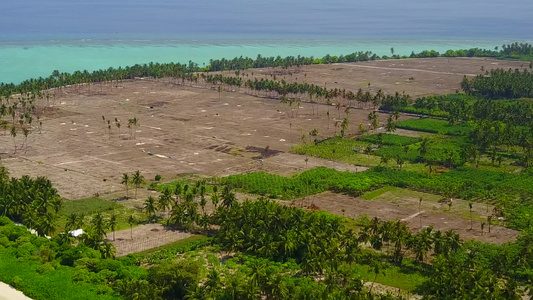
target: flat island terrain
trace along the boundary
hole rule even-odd
[[[139,76],[49,88],[37,97],[24,93],[5,98],[3,104],[32,102],[32,117],[21,112],[21,106],[3,115],[4,129],[0,128],[1,164],[14,178],[46,176],[58,195],[41,192],[26,204],[58,218],[36,234],[51,237],[54,244],[36,249],[27,234],[4,219],[0,224],[0,262],[0,278],[35,299],[92,298],[97,294],[104,299],[204,299],[197,295],[212,295],[210,299],[219,299],[233,288],[240,293],[250,289],[251,296],[241,296],[233,299],[282,299],[290,293],[301,295],[320,292],[381,297],[418,299],[441,293],[461,298],[457,286],[479,276],[497,282],[495,296],[511,290],[526,299],[531,279],[531,242],[523,238],[531,226],[533,176],[531,156],[530,99],[520,94],[491,100],[479,82],[504,72],[530,73],[530,62],[479,58],[438,58],[394,59],[190,73],[186,76]],[[30,217],[2,201],[3,216],[26,225]],[[46,275],[68,284],[63,291],[49,287]],[[523,111],[514,120],[495,112],[501,104],[505,111]],[[19,271],[7,272],[24,254],[40,258],[24,260]],[[39,206],[40,200],[60,197],[62,203]],[[74,229],[84,229],[78,240],[68,235]],[[453,273],[444,267],[465,265],[469,267]],[[18,233],[18,240],[1,230],[2,226]],[[172,268],[190,277],[173,279]],[[64,254],[61,247],[72,247],[78,254]],[[27,242],[27,254],[14,249]],[[499,264],[496,253],[504,253],[506,262]],[[30,287],[32,280],[44,288]],[[43,254],[46,249],[60,258]],[[445,282],[449,291],[435,282]],[[37,180],[34,190],[42,189]]]

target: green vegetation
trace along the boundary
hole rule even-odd
[[[74,213],[78,213],[82,212],[86,214],[91,214],[100,213],[117,209],[123,207],[115,202],[114,202],[101,199],[96,197],[91,197],[93,198],[79,199],[81,200],[64,201],[62,206],[59,212],[59,214],[64,216],[68,216]]]
[[[368,192],[361,196],[361,198],[368,200],[372,200],[385,193],[398,189],[398,188],[391,186],[386,186],[379,188],[372,191]]]
[[[0,217],[0,265],[0,280],[9,284],[23,291],[27,295],[35,299],[120,299],[111,294],[109,289],[105,284],[106,276],[94,276],[93,280],[77,283],[79,269],[73,268],[74,260],[94,258],[101,256],[98,252],[81,245],[74,247],[70,246],[64,247],[55,240],[51,241],[45,238],[37,237],[31,234],[22,226],[16,226],[4,217]]]
[[[317,168],[287,177],[262,172],[199,180],[191,178],[161,184],[159,175],[150,186],[162,193],[144,199],[142,212],[128,209],[117,203],[96,198],[63,202],[46,177],[9,179],[6,169],[0,167],[0,278],[35,299],[308,299],[401,299],[395,294],[375,295],[374,282],[418,294],[425,299],[520,299],[521,295],[533,292],[533,201],[532,106],[528,100],[488,100],[477,97],[502,98],[530,97],[531,73],[500,70],[462,82],[466,94],[418,98],[413,105],[409,95],[327,89],[317,85],[253,78],[245,81],[239,70],[248,67],[286,67],[313,64],[382,59],[368,51],[344,56],[329,56],[319,59],[301,57],[218,60],[203,69],[194,64],[153,64],[93,72],[55,73],[48,78],[26,81],[19,85],[0,84],[1,103],[0,118],[5,131],[10,130],[17,152],[17,129],[21,127],[25,146],[36,108],[31,106],[52,96],[53,89],[68,85],[120,80],[137,77],[169,77],[181,79],[182,84],[207,84],[230,87],[244,87],[252,94],[278,98],[290,108],[306,96],[309,102],[337,103],[339,117],[341,107],[374,106],[392,112],[385,127],[389,134],[374,134],[354,140],[344,139],[348,132],[348,117],[335,125],[340,127],[339,137],[293,147],[293,152],[368,166],[383,165],[360,173],[340,172],[333,169]],[[330,191],[403,205],[407,203],[425,197],[424,210],[434,210],[441,198],[459,197],[452,211],[482,221],[478,210],[492,211],[490,218],[502,217],[501,224],[523,231],[514,243],[495,245],[472,242],[465,243],[452,231],[443,232],[426,227],[413,232],[400,220],[383,221],[366,217],[351,221],[326,212],[311,212],[278,204],[263,197],[255,201],[237,201],[234,190],[280,199],[292,199]],[[145,221],[162,223],[195,234],[189,238],[117,259],[113,245],[104,239],[107,232],[128,228]],[[411,57],[472,56],[507,58],[532,58],[532,47],[527,44],[511,44],[498,51],[472,49],[446,52],[424,51]],[[133,174],[123,174],[121,184],[136,191],[144,184],[144,176],[138,171]],[[409,110],[444,118],[398,121],[400,111]],[[392,134],[397,127],[437,134],[431,137],[411,138]],[[237,69],[234,77],[200,71]],[[372,129],[379,127],[376,111],[368,116]],[[84,234],[74,239],[67,231],[83,227]],[[137,118],[129,120],[130,136],[135,137],[131,126],[138,126]],[[26,229],[35,228],[37,237]],[[21,94],[14,103],[12,94]],[[317,137],[319,128],[309,135]],[[11,115],[11,123],[2,119]],[[511,174],[501,170],[520,171]],[[120,132],[120,123],[114,122]]]
[[[509,217],[509,226],[518,229],[523,229],[529,227],[520,220],[524,218],[533,205],[527,195],[533,195],[533,177],[528,174],[513,174],[468,168],[458,168],[442,174],[434,174],[430,176],[416,172],[377,167],[365,172],[355,173],[343,172],[322,168],[313,169],[291,177],[286,177],[264,173],[254,173],[229,176],[221,179],[221,182],[250,193],[285,199],[292,199],[322,192],[328,190],[359,196],[366,192],[381,186],[387,186],[406,187],[424,192],[440,194],[444,196],[465,199],[483,203],[490,203],[504,208],[504,214]],[[522,208],[519,211],[515,210],[518,202]]]
[[[435,119],[425,118],[427,119],[411,119],[398,122],[396,125],[397,128],[426,132],[431,133],[435,133],[445,135],[459,136],[468,134],[471,130],[470,126],[466,124],[460,125],[450,125],[448,121]]]
[[[369,143],[383,145],[401,146],[405,146],[413,144],[420,142],[420,138],[409,137],[391,134],[374,134],[372,135],[364,136],[358,139],[358,141],[368,142]]]
[[[298,154],[314,156],[338,161],[349,164],[368,166],[375,166],[379,164],[379,157],[363,154],[362,150],[369,146],[369,143],[335,137],[316,144],[309,143],[296,145],[292,147],[291,152]]]
[[[136,210],[127,208],[117,202],[100,199],[100,198],[93,197],[91,198],[76,200],[64,201],[60,211],[59,212],[59,217],[57,221],[56,234],[64,231],[67,226],[70,230],[77,229],[87,226],[97,214],[101,215],[104,219],[110,219],[113,215],[116,220],[113,231],[116,231],[130,228],[130,224],[128,222],[129,217],[132,216],[136,219],[135,225],[145,222],[147,219],[143,213]],[[77,222],[72,225],[72,219],[77,217]]]
[[[194,235],[187,238],[179,240],[174,242],[133,254],[133,255],[142,259],[146,261],[157,261],[158,259],[169,258],[173,257],[178,253],[182,253],[186,252],[191,251],[197,248],[200,248],[206,245],[211,244],[211,239],[201,235]]]
[[[451,285],[461,284],[444,267],[434,268],[429,261],[447,264],[463,260],[472,270],[461,274],[461,280],[469,281],[480,271],[492,282],[507,279],[526,284],[529,277],[528,266],[533,259],[529,254],[533,240],[525,236],[516,243],[502,246],[487,246],[477,243],[462,244],[457,235],[450,231],[445,233],[428,228],[414,234],[400,221],[383,222],[377,219],[361,222],[362,229],[358,234],[346,229],[340,217],[320,212],[310,213],[299,209],[282,206],[264,199],[239,203],[228,185],[224,186],[219,194],[218,185],[213,185],[211,199],[216,208],[210,215],[203,211],[202,201],[206,183],[199,181],[177,194],[171,205],[167,223],[176,227],[213,234],[213,238],[195,237],[136,255],[115,259],[105,251],[106,243],[92,241],[94,232],[82,238],[77,246],[70,245],[73,241],[61,235],[50,240],[33,236],[22,227],[13,225],[9,220],[0,218],[0,255],[11,254],[3,257],[10,261],[33,261],[33,266],[17,263],[21,275],[5,280],[32,295],[45,295],[46,286],[38,285],[30,287],[20,284],[37,276],[50,283],[59,270],[64,270],[74,280],[64,285],[60,296],[75,293],[78,287],[92,286],[79,294],[87,299],[96,298],[91,293],[95,290],[99,298],[119,296],[128,299],[181,299],[201,295],[212,295],[213,299],[226,299],[228,295],[238,293],[245,299],[262,297],[304,299],[326,294],[337,295],[343,299],[357,298],[374,299],[380,296],[371,296],[373,285],[363,287],[361,279],[419,293],[428,298]],[[241,189],[249,188],[286,191],[287,195],[310,184],[316,187],[313,193],[327,189],[352,193],[359,193],[384,184],[415,186],[419,184],[428,189],[450,189],[453,179],[472,176],[486,178],[486,183],[494,184],[496,175],[486,171],[474,170],[483,174],[461,174],[461,169],[428,178],[419,173],[381,168],[355,174],[322,168],[317,168],[289,178],[259,173],[220,178],[219,183],[242,184]],[[513,188],[530,194],[530,177],[506,174],[492,189],[509,191],[508,183],[513,182]],[[492,288],[492,295],[502,295],[507,292],[522,293],[517,287],[512,288],[497,286]],[[223,263],[217,255],[221,250],[238,253]],[[100,211],[92,218],[90,231],[97,232],[101,215]],[[154,205],[154,211],[145,210],[148,216],[165,210],[165,205]],[[476,293],[483,295],[489,285],[482,280]],[[170,192],[167,188],[156,202],[162,204]],[[472,183],[457,192],[471,192]],[[499,265],[501,253],[509,264]],[[471,261],[464,257],[467,253],[475,253]],[[497,267],[499,271],[493,274],[487,271]],[[324,277],[323,281],[315,282],[317,276]],[[147,264],[144,268],[138,267],[140,263]],[[389,294],[386,299],[396,299]]]
[[[533,72],[524,69],[521,73],[519,70],[512,70],[494,69],[487,73],[487,75],[479,75],[471,79],[469,79],[465,76],[461,84],[462,89],[468,94],[475,95],[492,99],[499,99],[528,98],[533,97]]]
[[[63,203],[55,188],[52,187],[52,183],[47,179],[43,177],[39,177],[35,179],[25,176],[20,179],[12,178],[10,180],[4,167],[0,166],[0,216],[6,216],[15,221],[23,224],[36,230],[39,236],[44,236],[53,234],[55,230],[57,214],[61,208]]]
[[[487,215],[492,215],[498,208],[487,203],[477,203],[465,200],[455,198],[451,203],[448,198],[439,195],[431,194],[408,189],[390,186],[386,186],[366,193],[361,197],[364,199],[392,203],[396,205],[406,207],[411,209],[416,208],[429,212],[448,214],[461,217],[468,220],[472,219],[481,222],[487,222]],[[501,224],[494,220],[492,224]],[[470,204],[472,204],[472,209],[470,209]],[[423,198],[422,202],[418,201]]]

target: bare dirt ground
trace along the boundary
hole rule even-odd
[[[222,93],[220,101],[217,92],[208,89],[179,87],[159,82],[137,80],[123,83],[123,88],[104,88],[106,95],[75,93],[74,89],[66,91],[67,95],[53,101],[54,107],[66,113],[43,118],[43,129],[41,135],[36,131],[28,137],[28,152],[21,150],[22,138],[17,140],[18,150],[14,156],[12,136],[0,134],[0,151],[9,152],[1,160],[13,176],[48,176],[63,196],[69,199],[77,199],[121,190],[120,179],[122,173],[131,173],[139,169],[148,180],[160,173],[165,178],[172,178],[178,174],[191,173],[209,176],[217,176],[261,170],[284,173],[294,172],[305,168],[304,157],[287,165],[283,159],[269,161],[281,153],[290,151],[291,145],[301,142],[301,137],[316,128],[321,129],[321,136],[334,135],[334,126],[327,130],[327,116],[313,114],[311,106],[304,103],[294,118],[289,118],[278,101],[229,92]],[[365,121],[369,110],[355,110],[349,115],[350,123],[357,124]],[[138,117],[140,126],[135,129],[135,140],[126,126],[128,118]],[[268,147],[278,153],[263,160],[263,165],[257,161],[262,155],[255,150]],[[313,159],[312,164],[330,166],[332,162]],[[122,122],[120,138],[113,118],[118,118]],[[112,121],[110,134],[101,116]],[[380,116],[381,122],[385,121],[386,116]],[[322,111],[326,112],[326,106],[322,105]]]
[[[351,90],[356,90],[360,88],[364,91],[368,89],[375,91],[381,89],[386,93],[405,92],[414,97],[418,97],[430,95],[454,93],[460,88],[460,83],[464,75],[469,76],[475,76],[496,68],[527,68],[528,64],[524,62],[495,60],[486,58],[427,58],[423,59],[404,59],[375,61],[367,62],[304,66],[287,70],[275,70],[269,69],[249,70],[245,73],[262,76],[269,75],[276,75],[278,79],[284,79],[290,82],[294,81],[311,83],[329,88],[335,88]],[[413,76],[415,80],[408,80]]]
[[[174,178],[177,174],[190,173],[206,176],[222,176],[230,174],[262,171],[289,174],[306,168],[304,157],[287,154],[293,145],[302,141],[302,135],[310,141],[309,132],[316,128],[319,132],[319,138],[333,135],[336,130],[332,123],[345,117],[344,113],[332,106],[303,103],[292,113],[279,100],[262,98],[244,94],[243,88],[240,92],[219,92],[209,88],[179,86],[169,79],[154,80],[139,79],[123,82],[117,87],[113,84],[75,86],[56,91],[60,96],[50,100],[50,105],[40,119],[43,123],[42,134],[36,129],[29,135],[27,152],[20,148],[24,138],[19,134],[15,140],[19,150],[13,155],[13,137],[0,131],[0,153],[4,152],[2,162],[13,175],[48,176],[64,198],[75,199],[121,191],[120,178],[122,173],[131,173],[139,169],[148,180],[159,174],[166,178]],[[408,59],[399,60],[308,66],[301,67],[301,72],[292,74],[293,80],[327,84],[328,88],[339,87],[354,90],[372,81],[371,89],[383,89],[388,93],[405,91],[413,95],[446,93],[456,91],[463,74],[481,74],[481,67],[520,67],[520,62],[501,61],[478,59]],[[360,123],[367,124],[369,109],[352,109],[349,115],[348,134],[356,134]],[[324,166],[331,167],[333,162],[310,158],[307,167]],[[127,119],[138,117],[140,126],[130,131],[127,127]],[[116,117],[121,123],[120,133],[114,122]],[[255,75],[274,70],[253,70]],[[385,123],[387,116],[380,113],[379,121]],[[340,168],[354,171],[351,167],[335,164]],[[111,121],[110,131],[102,116]],[[268,146],[269,151],[265,157],[261,152]],[[415,77],[414,81],[406,82],[407,77]],[[330,110],[330,118],[325,114]]]
[[[192,234],[176,230],[172,230],[160,224],[148,224],[139,226],[133,228],[132,232],[128,229],[115,232],[115,241],[113,241],[113,232],[107,234],[107,240],[111,241],[116,249],[116,256],[124,256],[129,254],[143,251],[170,243],[182,239],[192,236],[190,235]]]
[[[486,227],[482,235],[480,227],[480,222],[473,221],[473,230],[470,230],[470,221],[457,216],[440,213],[434,213],[423,211],[418,216],[418,210],[409,208],[386,202],[351,197],[344,195],[327,192],[307,198],[305,204],[307,205],[311,202],[320,209],[341,216],[356,218],[364,214],[372,218],[377,217],[383,220],[404,220],[412,230],[416,231],[420,229],[420,220],[421,218],[423,227],[432,226],[436,229],[443,231],[452,230],[459,234],[464,240],[475,240],[492,243],[499,244],[512,241],[519,235],[518,231],[498,226],[491,226],[491,233],[488,233],[488,227]]]

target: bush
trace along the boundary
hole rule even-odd
[[[0,239],[0,246],[7,247],[11,244],[10,243],[9,239],[5,236],[1,236]]]
[[[0,219],[0,226],[12,225],[14,224],[9,218],[5,216],[1,216]]]
[[[14,276],[11,280],[11,282],[9,283],[12,287],[16,288],[20,288],[21,287],[23,283],[23,279],[18,276]]]
[[[158,174],[156,175],[155,176],[155,181],[159,181],[158,182],[162,179],[162,176]]]
[[[52,266],[53,265],[49,263],[45,263],[40,265],[37,267],[37,272],[40,274],[44,274],[52,271],[56,269]]]

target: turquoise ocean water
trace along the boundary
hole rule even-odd
[[[32,77],[47,76],[54,70],[70,72],[77,70],[92,70],[152,62],[195,62],[201,65],[213,59],[241,56],[277,56],[297,55],[321,57],[327,54],[336,55],[368,50],[380,55],[389,54],[392,46],[397,54],[406,54],[427,49],[442,50],[477,47],[490,49],[511,42],[530,42],[533,38],[533,3],[528,0],[510,0],[504,3],[496,0],[405,1],[379,0],[368,2],[341,0],[324,1],[278,0],[265,1],[251,0],[187,1],[155,0],[150,2],[137,0],[98,0],[87,2],[60,0],[26,0],[0,4],[3,16],[0,20],[0,82],[18,82]]]

